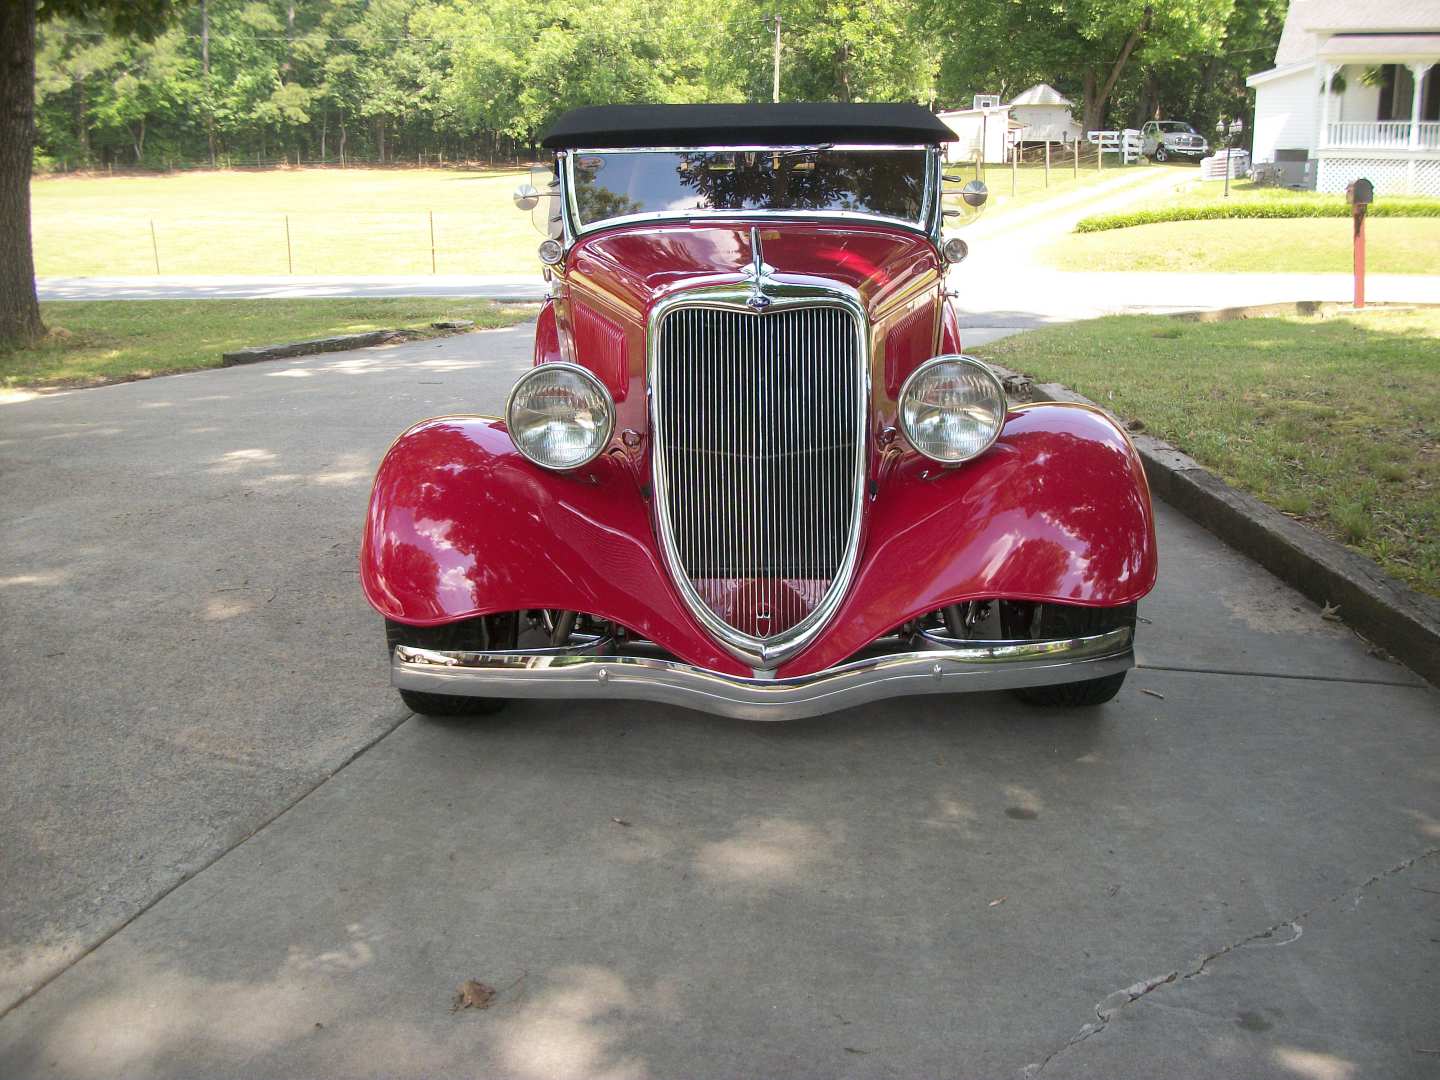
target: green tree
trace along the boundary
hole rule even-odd
[[[38,28],[35,90],[37,134],[50,154],[84,165],[92,160],[91,134],[96,122],[92,109],[105,92],[103,84],[112,81],[125,53],[124,43],[107,35],[97,34],[75,20],[59,18]]]
[[[182,50],[183,36],[179,30],[169,30],[150,41],[127,42],[121,48],[121,58],[94,111],[96,123],[127,136],[137,165],[144,162],[147,132],[152,118],[181,116],[200,90],[194,59]]]
[[[756,0],[739,0],[731,9],[724,55],[729,59],[730,79],[741,88],[747,100],[768,101],[772,95],[774,15],[781,19],[780,100],[785,101],[932,101],[940,49],[924,31],[924,13],[915,0],[875,0],[863,6],[832,0],[788,0],[779,4]]]
[[[6,0],[0,4],[0,347],[30,344],[45,333],[36,297],[30,214],[30,178],[33,166],[37,21],[63,17],[95,20],[119,32],[152,38],[162,30],[175,8],[175,0],[43,0]]]
[[[1133,64],[1141,68],[1174,61],[1178,57],[1212,52],[1223,39],[1235,0],[1062,0],[1039,3],[994,3],[989,0],[939,0],[933,18],[937,29],[956,49],[942,69],[942,83],[952,101],[961,99],[955,91],[967,83],[979,91],[981,82],[1009,96],[1030,82],[1046,79],[1063,91],[1079,94],[1083,101],[1081,121],[1086,131],[1103,127],[1111,97]]]

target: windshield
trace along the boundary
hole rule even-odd
[[[766,210],[783,211],[850,211],[920,223],[925,206],[927,151],[920,149],[693,151],[633,151],[598,153],[576,152],[573,158],[574,197],[581,227],[606,219],[637,214],[670,212]]]
[[[1174,132],[1190,134],[1194,133],[1193,127],[1186,122],[1162,122],[1158,125],[1162,131],[1169,132]]]

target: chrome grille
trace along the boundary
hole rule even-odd
[[[856,316],[836,306],[810,306],[765,312],[682,306],[663,317],[655,357],[655,405],[671,553],[700,601],[726,625],[753,639],[767,641],[795,626],[813,611],[848,567],[862,475],[864,375]]]

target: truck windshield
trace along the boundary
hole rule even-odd
[[[839,150],[821,148],[730,151],[657,151],[575,152],[573,158],[574,198],[581,225],[637,214],[760,210],[783,211],[847,211],[920,223],[925,201],[927,152],[924,148]]]

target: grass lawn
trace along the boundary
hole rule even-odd
[[[42,314],[52,333],[35,349],[0,352],[0,386],[11,388],[98,383],[221,366],[221,353],[244,347],[389,328],[412,328],[428,334],[431,321],[469,318],[479,327],[505,326],[534,316],[535,306],[500,304],[488,301],[435,298],[390,298],[382,299],[135,301],[56,302],[42,304]]]
[[[528,170],[474,171],[451,169],[296,169],[236,172],[203,172],[145,177],[49,177],[32,182],[34,245],[39,276],[147,275],[157,273],[150,229],[153,220],[161,273],[283,275],[290,271],[286,243],[287,215],[295,274],[418,274],[431,272],[430,211],[434,214],[436,271],[441,274],[539,273],[536,250],[542,237],[511,201],[511,193],[528,175]]]
[[[1012,196],[1012,174],[1009,166],[991,165],[982,169],[981,177],[991,193],[984,212],[985,218],[1028,207],[1077,191],[1139,168],[1154,170],[1154,166],[1142,165],[1120,167],[1109,160],[1103,170],[1097,170],[1093,163],[1083,165],[1075,175],[1068,158],[1063,165],[1057,155],[1051,170],[1047,188],[1044,167],[1022,166],[1015,171]],[[975,167],[956,163],[945,166],[945,175],[962,177],[966,180],[975,178]],[[947,189],[960,185],[946,185]]]
[[[456,169],[316,169],[187,173],[139,177],[77,176],[39,177],[32,182],[34,242],[38,274],[45,277],[154,275],[157,249],[160,273],[277,275],[296,274],[430,274],[430,212],[434,214],[436,271],[441,274],[539,274],[536,250],[542,237],[511,201],[512,190],[528,177],[528,170],[471,171]],[[1056,162],[1047,189],[1043,168],[1020,168],[1012,197],[1010,169],[992,166],[983,175],[992,193],[986,217],[1036,204],[1116,176],[1119,167],[1082,168],[1077,178]],[[948,166],[948,174],[974,177],[974,167]]]
[[[1042,381],[1060,381],[1176,445],[1233,484],[1377,560],[1391,574],[1434,596],[1440,592],[1440,310],[1376,312],[1329,318],[1273,318],[1202,324],[1149,315],[1113,317],[1017,335],[978,350],[981,354]]]
[[[1260,219],[1164,222],[1099,232],[1070,234],[1043,250],[1042,259],[1059,269],[1082,271],[1350,272],[1352,265],[1352,223],[1346,218],[1304,218],[1280,220]],[[1440,274],[1440,218],[1380,218],[1367,220],[1367,270],[1376,273]]]

